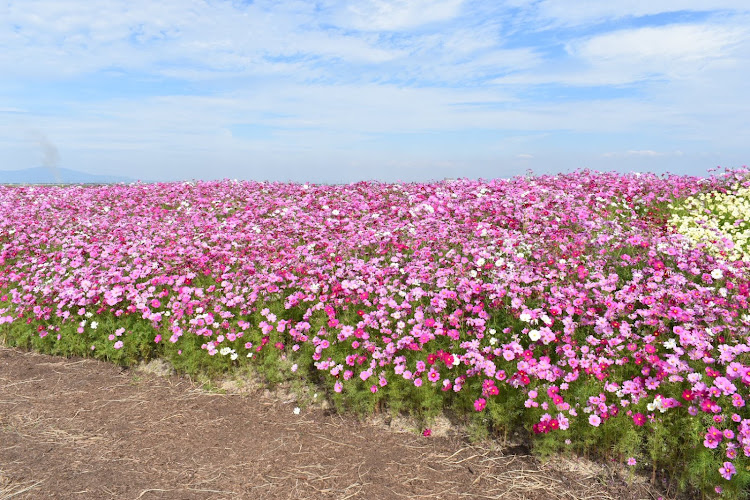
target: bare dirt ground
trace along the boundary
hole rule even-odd
[[[426,437],[416,433],[403,433],[311,406],[295,415],[295,404],[261,390],[243,394],[220,394],[208,392],[187,378],[174,375],[162,376],[87,359],[66,359],[0,347],[0,500],[15,499],[362,499],[656,499],[658,494],[641,481],[630,485],[613,469],[578,460],[556,460],[543,465],[524,452],[515,453],[490,445],[470,445],[464,436]]]

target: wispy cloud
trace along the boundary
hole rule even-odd
[[[0,114],[21,114],[29,112],[25,109],[13,107],[0,107]]]
[[[680,157],[684,155],[681,151],[665,152],[661,152],[650,150],[631,150],[623,152],[608,152],[601,155],[604,157],[654,157],[677,156]]]
[[[364,31],[392,31],[418,27],[423,25],[452,19],[456,17],[464,0],[361,0],[345,7],[335,16],[336,20],[347,26]]]
[[[576,0],[542,0],[529,6],[526,2],[520,1],[516,4],[520,6],[528,6],[526,14],[527,20],[531,20],[547,28],[558,27],[572,27],[589,26],[607,22],[622,20],[629,20],[653,16],[678,13],[745,13],[750,12],[747,2],[740,0],[713,0],[709,3],[702,0],[671,0],[651,1],[643,0],[629,1],[583,2]]]

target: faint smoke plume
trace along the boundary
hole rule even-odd
[[[39,131],[34,130],[30,133],[39,146],[42,154],[42,165],[50,171],[54,177],[56,183],[61,183],[61,178],[58,166],[60,157],[57,147],[50,141],[46,135]]]

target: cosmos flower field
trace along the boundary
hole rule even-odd
[[[368,183],[325,185],[234,181],[61,187],[0,187],[0,336],[6,343],[63,355],[88,355],[128,364],[161,356],[183,371],[217,373],[252,364],[271,381],[297,377],[322,387],[337,406],[366,412],[378,406],[413,413],[426,423],[447,408],[494,436],[521,431],[541,455],[569,451],[619,460],[632,470],[675,477],[681,489],[723,498],[745,498],[750,487],[750,289],[748,175],[742,169],[707,178],[589,172],[487,181],[458,180],[419,184]]]

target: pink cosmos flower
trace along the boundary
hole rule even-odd
[[[738,393],[734,393],[732,396],[732,405],[737,408],[746,406],[745,405],[745,401],[743,397]]]
[[[704,445],[706,448],[715,449],[722,440],[723,439],[723,435],[722,431],[713,426],[711,426],[706,433],[704,439]]]
[[[479,398],[474,401],[474,407],[477,412],[480,412],[484,410],[486,406],[486,399],[484,398]]]
[[[726,461],[720,469],[719,467],[719,472],[724,479],[729,480],[736,474],[736,469],[734,465],[730,462]]]
[[[590,415],[588,420],[589,424],[595,427],[599,426],[602,420],[601,419],[598,415],[595,414],[591,414],[593,415]]]

